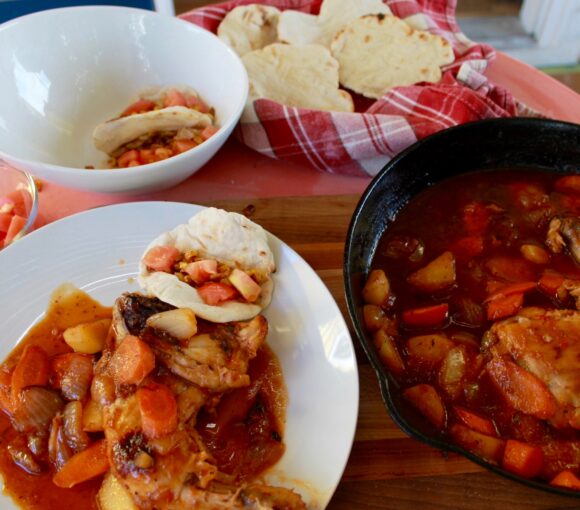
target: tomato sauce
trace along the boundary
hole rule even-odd
[[[276,463],[284,453],[284,444],[282,440],[284,428],[284,418],[287,401],[287,395],[279,362],[274,353],[265,345],[250,363],[249,372],[252,383],[249,387],[238,389],[222,398],[214,413],[202,412],[198,418],[197,428],[221,471],[234,476],[239,481],[251,479]]]

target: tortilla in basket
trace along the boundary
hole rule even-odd
[[[277,29],[280,12],[276,7],[255,4],[237,7],[228,13],[218,27],[217,33],[218,37],[231,47],[240,57],[249,52],[262,48],[278,40]]]
[[[318,16],[308,14],[293,10],[287,10],[281,13],[278,25],[278,37],[281,41],[296,45],[320,44],[329,48],[334,36],[349,22],[361,16],[369,14],[391,14],[390,9],[380,0],[324,0]]]
[[[353,100],[348,92],[339,89],[339,74],[338,63],[331,55],[328,49],[319,45],[295,46],[278,43],[274,43],[262,49],[248,53],[242,59],[248,73],[250,85],[249,90],[249,101],[265,98],[290,106],[322,110],[352,112],[354,108]]]
[[[275,271],[274,256],[268,242],[268,234],[263,228],[242,215],[214,208],[207,208],[192,217],[187,224],[182,224],[156,238],[147,248],[145,253],[155,246],[173,246],[182,254],[193,251],[201,258],[214,259],[227,266],[260,275],[261,291],[259,298],[252,303],[236,301],[227,301],[218,305],[207,305],[196,289],[173,274],[150,270],[141,258],[139,269],[139,284],[147,293],[156,297],[163,301],[179,308],[190,308],[197,316],[212,322],[220,323],[233,321],[248,320],[260,313],[270,303],[273,290],[273,282],[270,275]]]
[[[442,77],[441,67],[454,61],[453,49],[448,41],[441,37],[413,29],[398,17],[379,15],[364,16],[349,23],[335,38],[331,45],[332,54],[340,63],[340,84],[369,98],[379,98],[390,89],[394,87],[411,85],[421,82],[438,82]]]

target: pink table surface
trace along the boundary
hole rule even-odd
[[[331,175],[289,163],[270,159],[249,149],[231,138],[213,159],[186,181],[171,189],[160,192],[140,195],[109,195],[84,192],[66,188],[44,181],[40,197],[40,223],[47,223],[74,213],[98,206],[130,201],[161,200],[196,203],[222,199],[288,196],[356,194],[363,192],[371,179]],[[504,54],[498,52],[498,57],[486,71],[491,81],[510,89],[516,98],[550,118],[580,123],[580,95],[544,73]]]

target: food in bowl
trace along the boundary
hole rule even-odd
[[[219,130],[215,123],[215,112],[192,88],[171,86],[158,89],[152,89],[140,94],[138,99],[125,108],[118,117],[98,125],[94,130],[93,139],[96,148],[108,154],[109,158],[107,164],[107,168],[127,168],[161,161],[195,148],[215,134]]]
[[[259,313],[248,320],[218,323],[200,319],[188,308],[177,308],[152,296],[134,292],[118,296],[112,308],[102,306],[85,293],[68,284],[56,289],[44,318],[33,327],[0,367],[0,404],[6,414],[1,416],[4,440],[0,446],[0,469],[5,479],[5,490],[26,509],[79,508],[113,510],[204,508],[224,508],[305,509],[302,498],[291,490],[265,485],[258,477],[284,454],[284,425],[287,396],[280,364],[267,345],[268,321]]]
[[[0,197],[0,249],[7,246],[33,229],[37,218],[37,185],[33,178],[30,174],[8,167],[0,167],[0,188],[9,190],[5,195]]]
[[[394,389],[415,411],[418,429],[434,431],[440,437],[513,474],[567,488],[580,489],[580,435],[578,379],[580,372],[577,360],[580,338],[580,176],[536,171],[503,171],[472,172],[438,183],[415,197],[399,212],[378,243],[370,271],[362,290],[364,322],[382,362],[397,382]]]

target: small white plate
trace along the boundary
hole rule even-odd
[[[289,396],[285,434],[286,452],[281,460],[267,475],[267,482],[293,488],[301,493],[312,509],[324,508],[328,503],[341,477],[352,446],[358,411],[358,377],[356,359],[349,332],[339,309],[328,290],[310,266],[294,250],[272,235],[271,242],[277,261],[274,298],[265,313],[270,325],[268,343],[280,359]],[[41,319],[52,291],[62,283],[70,282],[104,304],[111,305],[124,291],[140,291],[136,281],[138,261],[148,243],[162,232],[186,221],[202,207],[194,205],[162,202],[143,202],[109,206],[84,212],[47,225],[0,252],[0,269],[2,321],[0,327],[0,360],[4,358],[32,325]],[[17,508],[7,496],[0,495],[0,510]]]

